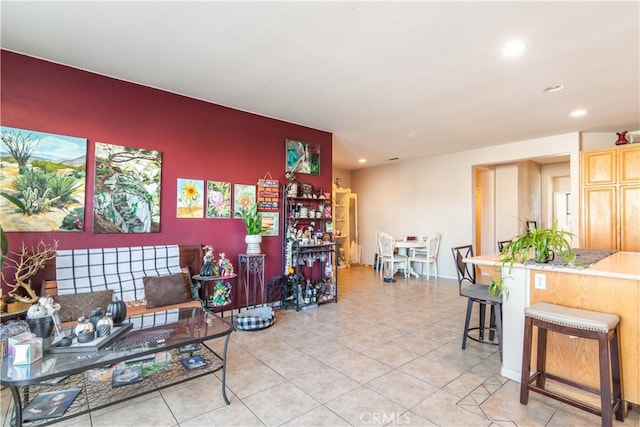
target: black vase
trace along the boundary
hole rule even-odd
[[[104,316],[102,309],[99,307],[94,307],[96,308],[92,308],[89,314],[89,320],[93,325],[93,329],[95,330],[97,326],[97,322]]]
[[[125,302],[120,300],[116,300],[109,303],[106,310],[107,314],[111,314],[114,324],[115,325],[119,325],[126,319],[127,313],[127,307]]]
[[[53,330],[53,320],[51,316],[45,316],[43,317],[27,319],[28,325],[32,333],[34,333],[37,337],[46,338],[50,336]]]

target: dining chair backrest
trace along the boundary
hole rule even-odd
[[[462,286],[475,285],[476,279],[475,268],[473,264],[463,262],[463,259],[473,257],[474,255],[472,245],[465,245],[452,248],[452,253],[453,255],[457,273],[459,286],[459,292],[462,296]]]
[[[384,257],[388,257],[393,258],[395,245],[395,239],[390,235],[381,231],[378,236],[378,244],[381,256]]]
[[[427,237],[427,248],[428,252],[427,256],[430,258],[437,258],[441,237],[441,236],[438,232]]]
[[[505,240],[501,241],[498,241],[497,244],[499,253],[500,251],[501,253],[505,245],[511,242],[511,240]]]

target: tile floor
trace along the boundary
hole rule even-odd
[[[220,391],[221,381],[212,375],[57,424],[79,426],[366,426],[374,425],[457,426],[599,426],[601,418],[533,393],[527,406],[519,404],[519,384],[500,376],[500,365],[496,347],[470,342],[466,350],[459,349],[466,301],[457,295],[457,281],[445,279],[404,278],[398,275],[396,284],[385,284],[371,267],[353,267],[339,272],[339,302],[304,311],[277,311],[275,325],[266,330],[254,332],[237,331],[232,334],[228,354],[227,383],[230,406],[224,405]],[[624,423],[614,422],[617,426],[640,427],[640,409],[635,406]],[[10,401],[8,390],[2,390],[2,425],[6,427]]]

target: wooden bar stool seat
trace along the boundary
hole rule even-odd
[[[618,328],[620,319],[618,315],[572,308],[554,304],[541,302],[525,308],[524,340],[520,395],[520,401],[523,405],[528,403],[529,390],[536,392],[597,415],[601,416],[603,426],[611,426],[613,413],[618,421],[624,421],[624,405],[621,376],[620,347]],[[598,340],[600,389],[595,389],[545,371],[547,331],[579,337]],[[546,378],[599,395],[601,404],[600,408],[545,388]],[[531,363],[532,335],[534,326],[538,328],[536,363],[536,370],[531,376]]]

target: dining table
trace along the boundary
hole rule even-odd
[[[418,273],[414,271],[409,261],[409,255],[408,251],[411,249],[421,248],[426,250],[427,242],[423,240],[411,240],[397,239],[395,242],[395,246],[398,250],[398,254],[407,256],[407,267],[410,275],[417,277],[419,277]]]

